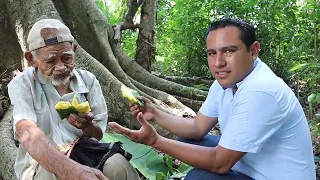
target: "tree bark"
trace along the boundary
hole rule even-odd
[[[157,6],[157,0],[146,0],[142,5],[141,17],[140,20],[139,33],[137,41],[137,46],[135,59],[138,64],[148,71],[152,70],[151,69],[151,64],[152,62],[155,58],[155,48],[154,43],[155,33]]]
[[[1,63],[0,64],[0,81],[3,77],[3,73],[4,74],[11,71],[15,69],[22,69],[21,65],[22,67],[23,54],[20,48],[19,44],[17,40],[17,36],[9,21],[7,17],[6,9],[4,8],[0,8],[0,49],[2,50],[0,54]],[[2,1],[0,3],[0,7],[5,7],[5,3],[6,2]]]
[[[13,138],[12,121],[12,107],[10,107],[7,111],[4,117],[0,123],[0,135],[1,139],[0,144],[0,155],[1,159],[0,164],[0,180],[2,176],[5,180],[12,180],[17,179],[15,175],[13,165],[14,165],[17,148],[15,145],[15,142]]]
[[[127,11],[124,18],[123,22],[119,24],[114,27],[115,33],[114,38],[115,42],[119,42],[121,37],[121,32],[122,30],[131,29],[135,29],[139,27],[139,25],[138,24],[134,24],[133,20],[137,11],[138,11],[139,6],[143,3],[144,0],[136,1],[138,0],[129,0],[127,6]]]
[[[79,49],[76,55],[76,67],[88,70],[94,74],[100,82],[108,107],[109,120],[115,121],[130,128],[137,129],[140,125],[131,114],[128,108],[128,100],[122,97],[120,90],[121,85],[125,84],[129,87],[137,90],[143,95],[150,98],[161,109],[167,112],[181,116],[185,115],[190,116],[195,116],[195,112],[203,101],[207,92],[188,87],[159,78],[151,74],[124,53],[121,49],[119,44],[113,41],[114,31],[112,27],[108,22],[92,0],[5,0],[0,2],[0,9],[1,25],[6,24],[5,28],[0,27],[0,37],[3,41],[0,46],[0,52],[9,51],[1,55],[1,59],[10,59],[10,62],[21,62],[23,53],[26,49],[26,39],[31,26],[38,20],[45,17],[59,19],[66,23],[79,44]],[[1,123],[0,128],[1,137],[9,137],[0,142],[0,158],[4,159],[5,165],[0,163],[0,176],[4,176],[5,180],[14,178],[12,166],[15,158],[15,148],[12,137],[13,137],[12,126],[10,122],[12,118],[12,110],[10,109]],[[170,136],[167,131],[155,125],[160,135]],[[192,107],[190,108],[181,103],[178,99]]]
[[[159,75],[155,75],[157,76],[164,79],[178,83],[183,85],[190,86],[194,86],[203,84],[204,85],[209,88],[214,81],[214,80],[205,79],[200,77],[192,76],[194,77],[189,77],[173,76]]]

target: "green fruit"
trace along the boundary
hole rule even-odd
[[[59,101],[55,106],[55,108],[61,119],[61,120],[68,117],[71,113],[77,114],[78,112],[87,113],[91,111],[90,105],[89,105],[88,101],[84,102],[80,104],[78,102],[76,98],[76,94],[75,94],[73,99],[72,104],[70,102],[66,101]]]
[[[122,85],[121,88],[121,92],[123,96],[124,97],[125,97],[130,101],[133,103],[134,103],[140,106],[144,106],[144,103],[137,98],[139,95],[140,94],[136,91],[129,88],[124,85]]]
[[[56,109],[56,110],[59,115],[61,119],[61,120],[68,117],[69,115],[73,113],[75,114],[79,113],[78,112],[75,107],[71,106],[66,109]]]

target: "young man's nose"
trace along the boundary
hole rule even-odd
[[[216,66],[214,67],[222,67],[226,65],[226,62],[224,57],[222,56],[224,55],[219,54],[221,55],[217,54],[216,60],[214,65]]]

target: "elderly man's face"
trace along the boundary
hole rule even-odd
[[[38,68],[48,81],[50,79],[54,86],[64,85],[68,84],[72,75],[72,71],[74,67],[74,50],[70,42],[63,42],[65,43],[61,43],[41,48],[37,51],[37,56],[35,57],[33,66]]]

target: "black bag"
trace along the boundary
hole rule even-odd
[[[100,143],[96,140],[85,136],[81,136],[76,140],[75,141],[73,145],[69,151],[71,150],[71,153],[68,152],[69,157],[79,163],[90,167],[98,169],[101,171],[103,170],[103,166],[106,160],[113,155],[117,153],[119,153],[125,157],[129,162],[132,157],[132,155],[124,150],[122,147],[122,143],[120,141],[112,143]]]

